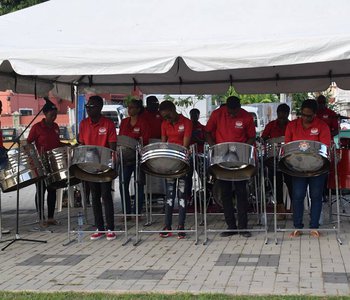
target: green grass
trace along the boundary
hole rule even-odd
[[[0,292],[0,300],[7,300],[11,299],[22,300],[32,299],[37,300],[76,300],[110,300],[114,299],[123,300],[146,300],[150,299],[161,300],[187,300],[191,299],[210,300],[229,300],[227,299],[246,300],[250,299],[259,300],[292,300],[305,299],[309,300],[336,299],[338,300],[343,299],[350,299],[350,296],[336,297],[327,297],[305,296],[235,296],[220,294],[200,294],[196,295],[187,293],[165,294],[155,293],[131,294],[94,293],[62,292],[42,293],[30,292]]]

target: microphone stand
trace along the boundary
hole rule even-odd
[[[11,245],[17,241],[37,242],[42,243],[46,243],[48,242],[43,240],[25,239],[20,237],[19,232],[19,191],[20,169],[20,139],[24,133],[39,115],[43,110],[43,106],[31,121],[25,128],[19,136],[18,136],[10,147],[9,150],[16,144],[18,145],[17,158],[17,180],[16,201],[16,231],[15,236],[12,240],[8,240],[0,241],[0,243],[6,242],[10,241],[9,242],[6,246],[1,249],[1,251],[3,251]],[[46,99],[46,103],[51,102],[50,100]]]

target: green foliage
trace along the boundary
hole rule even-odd
[[[205,96],[203,95],[188,96],[183,98],[184,97],[179,97],[176,99],[173,97],[167,94],[165,95],[164,95],[163,99],[166,100],[173,102],[175,105],[175,106],[188,108],[189,107],[194,107],[197,102],[205,99]]]
[[[212,98],[212,104],[215,105],[219,105],[226,102],[226,99],[230,96],[236,96],[241,99],[241,104],[246,105],[244,104],[261,103],[267,103],[278,102],[279,100],[278,96],[274,94],[241,94],[237,93],[233,87],[232,85],[225,94],[217,95],[213,95]]]
[[[0,15],[2,15],[16,11],[22,9],[41,3],[48,1],[46,0],[0,0]]]

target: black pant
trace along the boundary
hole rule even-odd
[[[44,180],[41,181],[37,183],[36,184],[36,189],[35,202],[37,211],[39,214],[39,219],[42,220],[44,219],[44,207],[45,191],[47,191],[47,198],[48,214],[48,218],[53,220],[54,216],[55,209],[56,203],[56,190],[48,188]]]
[[[286,183],[288,189],[288,193],[290,197],[291,200],[292,198],[292,177],[289,175],[279,171],[276,171],[276,194],[277,204],[283,204],[283,183]],[[274,180],[273,167],[269,167],[268,170],[268,176],[271,183],[271,188],[273,189]]]
[[[89,182],[90,189],[92,198],[92,204],[95,221],[95,225],[99,231],[105,231],[104,222],[102,208],[102,203],[103,201],[105,211],[106,221],[106,226],[107,230],[114,230],[114,208],[111,190],[112,182],[97,183],[93,182]],[[102,202],[100,201],[102,197]]]
[[[248,219],[247,215],[248,209],[248,200],[247,185],[247,181],[236,181],[234,182],[221,180],[217,180],[216,184],[220,190],[224,211],[225,221],[229,229],[237,229],[236,221],[234,213],[233,198],[233,185],[234,185],[237,203],[237,211],[238,225],[238,229],[247,229]]]

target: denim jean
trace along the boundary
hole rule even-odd
[[[55,208],[56,204],[56,190],[48,188],[44,180],[41,181],[37,183],[36,184],[36,189],[35,202],[37,211],[39,214],[39,219],[42,220],[44,219],[44,207],[41,205],[44,205],[45,193],[46,190],[47,192],[47,197],[48,217],[49,219],[53,219],[54,217]]]
[[[282,204],[284,203],[283,199],[283,184],[284,182],[287,186],[289,195],[292,200],[292,178],[290,175],[283,173],[279,171],[276,171],[276,194],[277,204]],[[273,188],[274,180],[273,168],[268,167],[268,176],[271,183],[272,188]]]
[[[114,208],[111,190],[112,182],[105,182],[101,183],[89,182],[90,189],[91,193],[92,203],[95,221],[95,225],[99,231],[105,231],[104,222],[102,209],[102,202],[103,203],[105,211],[106,221],[106,226],[107,230],[114,230]],[[101,197],[103,199],[101,204]]]
[[[131,201],[129,187],[131,179],[131,177],[134,172],[135,175],[135,165],[125,165],[127,166],[123,166],[124,184],[125,190],[125,196],[126,214],[136,213],[136,197],[133,206],[131,206]],[[138,211],[139,215],[142,212],[144,200],[144,186],[142,178],[142,174],[140,174],[140,181],[138,185]],[[119,177],[119,183],[120,193],[122,201],[122,209],[124,213],[123,189],[122,180],[121,176],[119,176]],[[134,184],[135,192],[136,190],[136,181]]]
[[[177,180],[175,179],[166,179],[166,193],[165,216],[165,226],[170,229],[172,225],[172,218],[173,210],[175,202],[176,194],[177,194],[179,212],[178,227],[184,227],[186,215],[187,200],[185,196],[186,184],[189,184],[185,176]]]
[[[295,228],[300,229],[304,227],[303,221],[304,207],[304,201],[306,194],[307,188],[309,185],[309,190],[311,201],[310,217],[310,221],[309,228],[319,228],[319,222],[322,209],[322,205],[323,189],[325,180],[327,175],[323,174],[318,176],[312,177],[292,177],[292,181],[293,191],[292,195],[293,209],[293,222]]]
[[[238,229],[246,229],[247,227],[248,219],[247,215],[248,209],[248,200],[247,185],[247,181],[236,181],[234,182],[221,180],[217,180],[217,182],[215,182],[220,190],[221,199],[223,204],[225,221],[229,229],[237,229],[236,221],[234,213],[233,198],[233,185],[234,183],[237,202],[237,211],[238,225]]]

